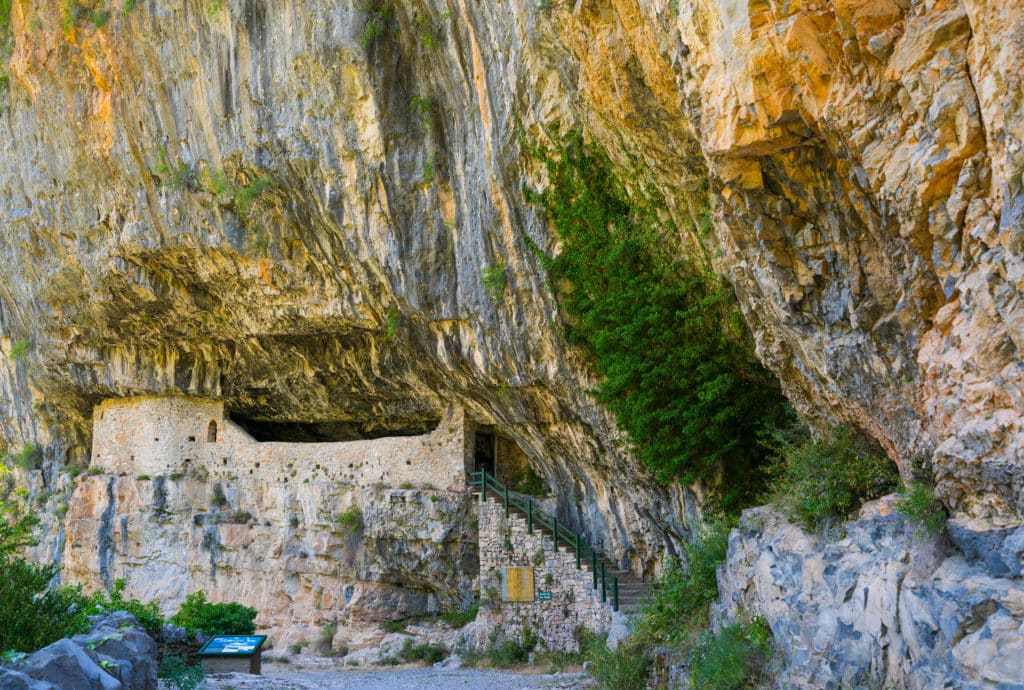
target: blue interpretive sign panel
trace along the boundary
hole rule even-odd
[[[537,600],[542,601],[552,601],[552,592],[548,591],[537,591]]]
[[[203,656],[250,656],[255,655],[266,639],[266,635],[254,635],[250,636],[218,636],[211,639],[199,650],[198,655]]]

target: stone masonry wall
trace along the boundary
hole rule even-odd
[[[62,548],[64,577],[91,590],[110,586],[116,578],[128,578],[127,595],[160,602],[165,613],[174,612],[188,593],[203,589],[211,601],[238,601],[258,609],[257,624],[281,641],[313,637],[324,623],[396,619],[465,605],[473,598],[478,565],[472,494],[465,492],[464,420],[461,410],[450,411],[432,434],[339,443],[260,443],[226,419],[220,402],[182,397],[155,397],[108,401],[96,409],[93,457],[89,474],[77,477],[69,500]],[[207,440],[211,421],[217,426],[216,440]]]
[[[466,427],[462,410],[451,408],[436,429],[428,434],[331,443],[301,443],[259,442],[225,416],[222,402],[186,397],[148,397],[108,400],[98,406],[94,416],[92,465],[116,474],[155,476],[185,471],[258,476],[271,483],[286,483],[321,477],[356,486],[384,484],[395,487],[406,485],[457,491],[465,490],[465,469]],[[216,425],[216,441],[207,441],[210,425]]]
[[[503,631],[507,639],[520,640],[525,629],[531,629],[552,650],[573,652],[579,649],[578,631],[583,628],[598,634],[608,631],[611,620],[610,591],[608,604],[601,603],[599,589],[593,589],[592,573],[589,567],[576,568],[575,554],[562,549],[554,550],[552,537],[538,528],[528,535],[526,520],[514,513],[506,519],[502,502],[490,499],[479,506],[479,548],[481,593],[486,605],[492,609],[497,629]],[[533,567],[535,588],[552,592],[552,600],[523,603],[501,601],[501,573],[503,567]],[[546,574],[551,574],[551,583],[546,582]],[[506,539],[511,548],[506,548]]]

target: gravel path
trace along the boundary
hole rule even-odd
[[[551,675],[528,675],[497,671],[460,669],[456,670],[423,668],[371,671],[308,671],[266,670],[262,676],[231,674],[209,677],[204,687],[210,690],[480,690],[543,690],[593,687],[586,675],[578,673],[559,673]]]

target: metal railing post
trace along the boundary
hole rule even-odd
[[[486,499],[486,470],[480,470],[480,502],[481,504],[485,503]]]
[[[581,567],[580,541],[579,533],[575,533],[575,543],[576,563],[576,567],[578,571]]]
[[[510,515],[509,510],[509,489],[506,484],[504,487],[504,499],[505,517],[509,518]]]
[[[614,576],[612,580],[613,598],[613,610],[617,612],[619,609],[618,582],[617,576]]]
[[[595,590],[598,586],[597,554],[591,546],[591,563],[593,578],[593,587]]]
[[[527,526],[528,534],[533,534],[533,501],[528,499],[527,504]]]
[[[601,563],[601,598],[603,604],[607,601],[606,583],[606,579],[605,566],[603,560]]]
[[[553,551],[557,552],[558,546],[557,542],[558,540],[558,524],[556,516],[552,516],[553,545]]]

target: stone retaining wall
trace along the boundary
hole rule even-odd
[[[607,604],[600,602],[600,589],[594,590],[591,570],[585,564],[577,570],[575,553],[565,549],[554,550],[552,537],[538,528],[528,535],[526,520],[514,513],[506,519],[502,502],[490,499],[479,506],[479,544],[481,595],[486,605],[496,612],[498,627],[508,639],[521,640],[526,629],[532,630],[551,650],[573,652],[579,650],[579,632],[585,628],[597,634],[607,632],[611,621],[611,592]],[[551,601],[501,602],[501,574],[504,567],[533,567],[535,590],[551,592]]]

